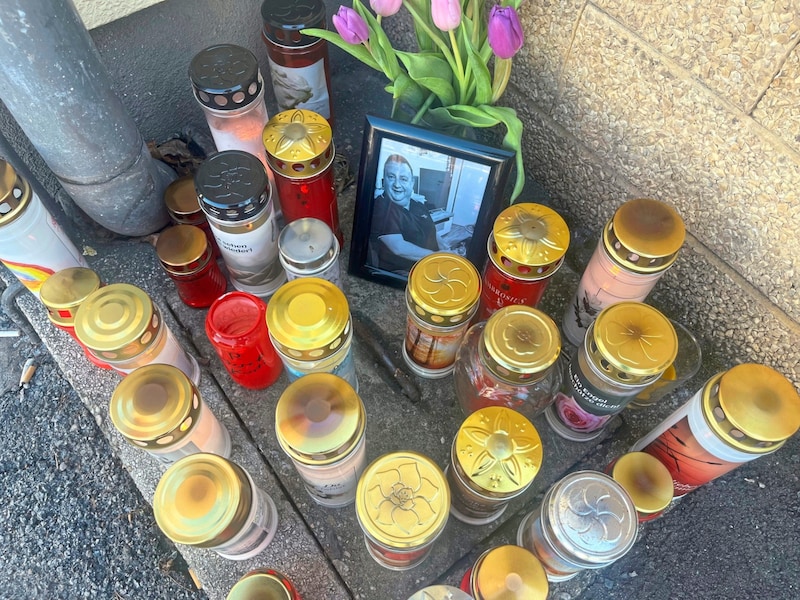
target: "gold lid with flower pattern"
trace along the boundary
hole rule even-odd
[[[161,317],[158,309],[145,291],[133,285],[125,283],[115,283],[102,287],[88,296],[78,309],[75,316],[75,333],[81,342],[100,358],[119,361],[132,358],[140,354],[150,346],[156,338],[162,324]]]
[[[611,477],[627,491],[631,498],[637,511],[643,514],[653,514],[664,510],[674,498],[674,487],[672,477],[668,469],[660,460],[645,452],[630,452],[621,456],[614,463],[611,469]]]
[[[536,382],[546,375],[549,369],[558,359],[561,349],[561,337],[558,327],[550,317],[538,309],[521,305],[512,305],[501,308],[488,319],[483,334],[483,342],[479,347],[481,359],[488,369],[502,380],[515,385],[526,385]]]
[[[32,195],[31,187],[27,181],[17,173],[10,163],[0,158],[0,226],[10,223],[19,217],[31,201]]]
[[[516,278],[526,280],[536,280],[548,277],[555,273],[561,265],[570,242],[570,234],[567,224],[559,214],[548,207],[533,203],[519,203],[504,209],[494,221],[493,232],[488,241],[488,254],[494,264],[504,272]]]
[[[91,294],[101,287],[102,283],[96,272],[86,267],[70,267],[57,272],[45,280],[40,289],[40,299],[48,311],[48,317],[52,323],[63,326],[73,326],[75,319],[75,315],[79,306]]]
[[[218,547],[233,538],[247,524],[253,500],[253,491],[247,475],[243,469],[234,463],[218,455],[207,453],[196,453],[180,459],[167,469],[160,479],[155,491],[153,502],[154,516],[163,533],[176,543],[206,548]]]
[[[444,528],[448,519],[450,504],[450,492],[444,473],[430,458],[412,451],[402,451],[383,455],[375,460],[368,466],[359,479],[356,495],[356,515],[363,532],[372,540],[385,547],[397,549],[410,549],[422,547],[434,541]]]
[[[477,410],[468,416],[461,425],[454,439],[451,454],[453,465],[465,483],[478,493],[499,498],[513,497],[528,488],[540,470],[543,454],[541,439],[536,428],[525,416],[509,408],[495,406]]]
[[[780,373],[765,365],[747,363],[736,366],[710,380],[703,389],[702,408],[707,422],[717,435],[728,444],[741,451],[760,454],[770,452],[779,447],[800,428],[800,397],[793,384]]]
[[[359,396],[350,384],[340,377],[327,373],[311,373],[289,384],[277,402],[275,416],[276,437],[282,449],[292,458],[302,463],[318,466],[332,463],[346,456],[355,449],[364,434],[366,423],[364,406]]]
[[[602,310],[587,332],[585,343],[587,354],[593,366],[610,379],[620,384],[637,385],[657,380],[673,362],[677,354],[678,344],[676,332],[670,320],[652,306],[641,302],[621,302],[609,306]]]
[[[305,179],[322,172],[332,163],[335,153],[331,126],[325,118],[310,110],[294,109],[281,112],[273,116],[264,128],[262,138],[269,164],[275,172],[292,179]]]
[[[339,349],[352,334],[348,302],[343,292],[335,284],[320,278],[308,277],[295,279],[281,286],[275,293],[267,306],[266,319],[271,338],[278,350],[289,357],[299,360],[319,360],[331,355]]]
[[[152,450],[164,449],[182,440],[191,434],[200,416],[202,402],[198,391],[190,379],[178,368],[165,364],[152,364],[136,368],[119,383],[112,394],[109,406],[110,417],[117,430],[130,442],[139,447]]]
[[[417,261],[410,271],[406,288],[406,302],[410,312],[423,321],[436,326],[444,327],[458,325],[471,318],[477,308],[481,290],[481,278],[477,270],[469,260],[456,254],[444,252],[435,252]]]
[[[503,545],[485,551],[475,563],[470,578],[471,591],[477,600],[545,600],[549,591],[549,585],[545,569],[537,557],[528,549],[515,545]]]
[[[654,199],[641,198],[627,201],[621,205],[603,230],[603,245],[614,261],[633,272],[647,274],[657,273],[665,270],[673,264],[685,239],[685,226],[678,212],[670,205]]]

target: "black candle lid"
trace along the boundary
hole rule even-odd
[[[220,220],[233,222],[248,219],[258,214],[269,201],[271,189],[264,166],[256,156],[240,150],[227,150],[213,155],[201,164],[195,176],[195,186],[202,209],[207,214]]]
[[[264,0],[261,6],[261,11],[263,22],[263,33],[269,40],[278,45],[290,47],[299,47],[308,46],[321,40],[318,38],[301,34],[300,30],[307,28],[326,28],[326,19],[325,6],[322,0]]]
[[[230,44],[220,44],[206,48],[195,55],[190,63],[189,74],[196,98],[202,105],[215,110],[233,110],[247,105],[257,97],[263,86],[256,57],[248,50],[242,47]]]

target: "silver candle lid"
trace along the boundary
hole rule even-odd
[[[296,220],[286,225],[279,235],[278,242],[280,260],[284,267],[300,272],[315,272],[327,265],[335,258],[338,250],[338,243],[330,227],[323,221],[310,217]]]
[[[455,587],[447,585],[433,585],[420,590],[414,593],[408,600],[473,600],[472,596]]]

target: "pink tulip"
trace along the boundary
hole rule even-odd
[[[434,23],[441,31],[451,31],[459,26],[462,17],[460,0],[431,0],[431,15]]]
[[[382,17],[388,17],[397,13],[402,5],[402,0],[370,0],[370,5],[374,12]]]
[[[514,56],[524,43],[524,36],[517,12],[513,7],[501,7],[496,5],[491,8],[488,24],[488,42],[496,56],[503,59],[509,59]]]
[[[344,41],[351,44],[360,44],[369,40],[369,30],[367,25],[363,18],[353,9],[345,6],[340,6],[338,12],[332,16],[332,22],[337,31]]]

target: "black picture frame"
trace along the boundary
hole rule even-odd
[[[515,154],[510,151],[485,145],[476,141],[451,136],[413,125],[366,114],[358,178],[348,269],[349,274],[401,289],[407,285],[407,270],[413,259],[398,257],[390,252],[386,245],[387,234],[379,235],[374,229],[399,229],[404,239],[411,236],[397,223],[408,222],[415,230],[420,219],[429,246],[424,251],[433,251],[427,219],[433,222],[440,249],[464,255],[481,271],[487,256],[486,244],[496,217],[502,209]],[[384,196],[382,182],[386,157],[398,154],[407,159],[406,166],[410,165],[413,177],[412,209],[391,207],[391,199]]]

